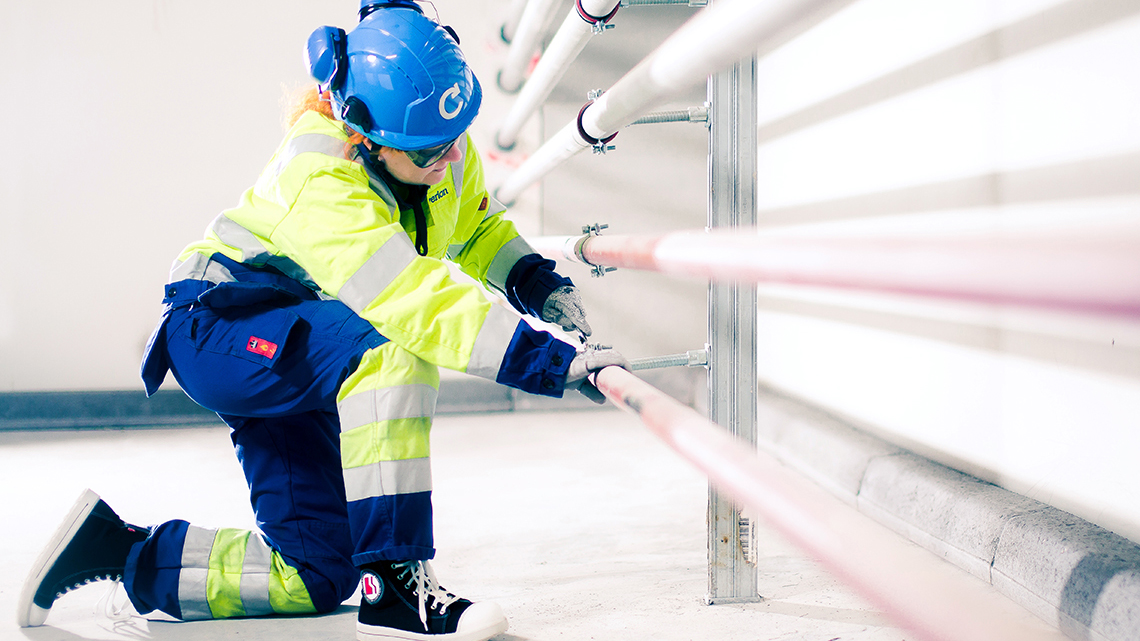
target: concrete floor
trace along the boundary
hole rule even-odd
[[[438,557],[433,564],[444,585],[466,597],[499,601],[512,623],[500,641],[581,639],[897,641],[910,638],[772,533],[761,531],[759,583],[763,601],[740,605],[706,606],[705,480],[629,416],[614,409],[555,412],[524,412],[446,416],[437,419],[433,442]],[[0,433],[0,488],[7,526],[0,540],[0,614],[0,638],[66,641],[81,639],[352,639],[358,595],[329,616],[176,623],[137,617],[121,625],[92,613],[107,584],[83,588],[57,601],[45,627],[21,630],[14,626],[14,607],[25,573],[59,519],[84,487],[95,489],[127,520],[144,525],[178,517],[206,526],[252,527],[244,482],[224,427],[41,433]]]

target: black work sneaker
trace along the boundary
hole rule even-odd
[[[473,603],[442,589],[427,561],[381,561],[361,567],[361,600],[357,628],[359,641],[374,641],[378,639],[400,639],[422,641],[483,641],[507,630],[508,623],[499,606],[491,602]]]
[[[55,600],[71,590],[96,581],[121,579],[128,554],[132,545],[146,539],[149,530],[124,523],[110,507],[91,490],[85,490],[54,534],[32,567],[23,587],[18,604],[17,622],[20,627],[38,626],[43,624]]]

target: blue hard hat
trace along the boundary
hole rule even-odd
[[[331,27],[321,27],[310,35],[305,54],[310,72],[323,90],[331,90],[333,110],[348,126],[378,144],[404,150],[422,149],[446,143],[460,136],[471,124],[478,112],[482,97],[481,86],[468,65],[451,31],[423,15],[416,5],[406,2],[366,2],[362,3],[362,20],[350,33]]]

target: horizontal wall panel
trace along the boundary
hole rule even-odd
[[[774,234],[911,235],[934,239],[967,232],[1012,243],[1044,237],[1057,240],[1136,238],[1140,225],[1140,0],[967,0],[951,3],[861,0],[760,61],[758,201],[760,224]],[[838,414],[892,442],[1140,540],[1140,472],[1131,460],[1140,443],[1140,319],[812,288],[764,285],[759,288],[759,372],[764,383]],[[1133,283],[1140,275],[1122,272],[1117,277]]]
[[[1140,17],[1130,17],[1006,60],[938,81],[766,142],[759,149],[758,192],[762,220],[766,210],[922,185],[1120,157],[1126,162],[1140,149],[1140,88],[1133,80],[1133,61],[1140,59]]]
[[[1134,466],[1135,452],[1140,450],[1140,378],[1117,376],[955,343],[832,320],[765,310],[759,311],[758,370],[763,383],[817,403],[891,440],[950,466],[1069,511],[1140,541],[1140,467]]]

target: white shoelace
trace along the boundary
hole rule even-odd
[[[115,605],[115,597],[121,584],[121,579],[115,579],[111,581],[108,589],[95,606],[95,614],[98,616],[103,616],[114,622],[130,621],[132,614],[126,610],[129,600],[118,606]]]
[[[411,580],[406,583],[405,587],[410,588],[414,581],[419,603],[419,613],[421,621],[427,632],[428,628],[426,604],[429,596],[440,606],[440,614],[445,614],[448,606],[457,601],[459,597],[444,590],[440,585],[428,561],[410,561],[402,564],[397,564],[393,567],[403,567],[403,572],[396,577],[401,580],[407,573],[411,572]]]
[[[146,624],[146,619],[138,615],[131,606],[129,599],[124,600],[121,604],[115,605],[116,597],[121,583],[120,579],[112,579],[108,588],[95,607],[95,619],[98,626],[114,634],[119,638],[147,640],[152,639]]]

